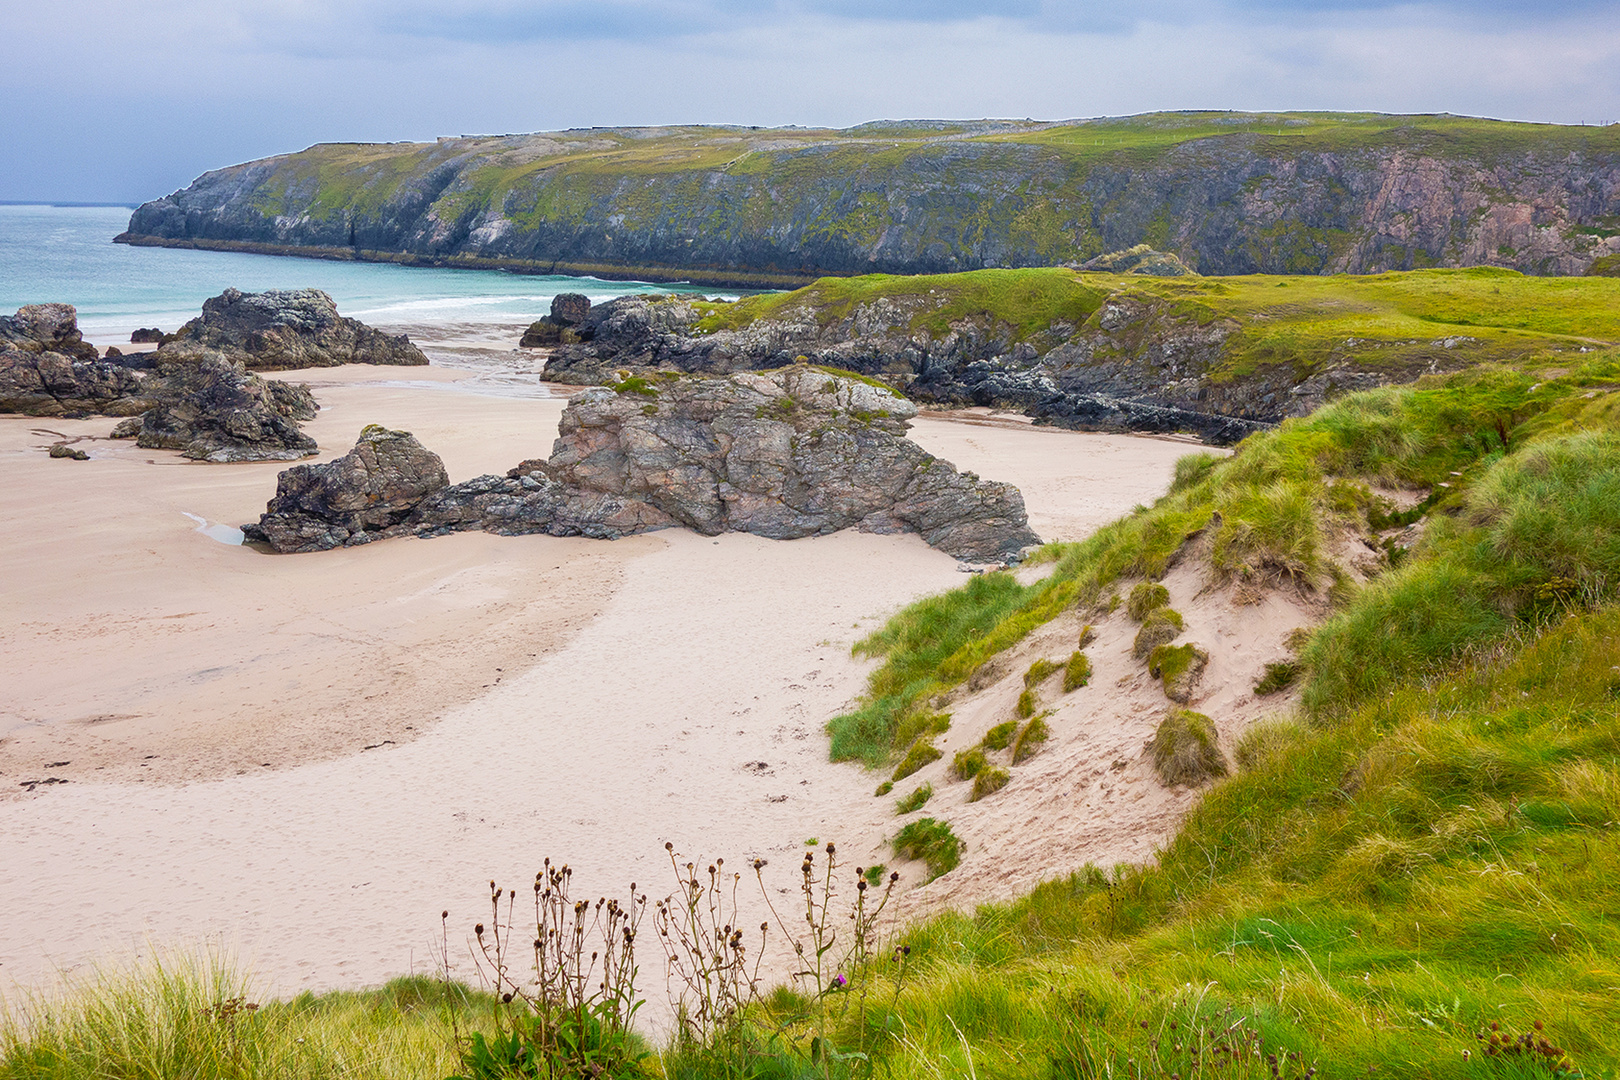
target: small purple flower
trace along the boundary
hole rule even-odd
[[[841,973],[836,975],[833,981],[833,985],[836,987],[843,987],[848,984],[846,978]]]

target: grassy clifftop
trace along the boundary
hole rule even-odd
[[[1059,264],[1144,242],[1177,252],[1204,273],[1361,271],[1489,262],[1538,273],[1579,273],[1620,251],[1620,207],[1600,180],[1620,168],[1620,134],[1614,129],[1521,124],[1443,116],[1318,113],[1175,113],[1090,121],[869,124],[846,130],[712,128],[607,129],[439,140],[437,144],[328,144],[207,174],[186,190],[143,206],[132,218],[129,236],[155,242],[330,249],[364,257],[483,260],[522,269],[611,268],[653,276],[789,280],[873,270],[908,273]]]

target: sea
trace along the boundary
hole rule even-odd
[[[340,313],[386,329],[442,329],[454,336],[500,336],[549,312],[551,298],[564,291],[582,293],[595,302],[626,294],[679,292],[733,298],[740,294],[688,285],[615,281],[559,275],[523,275],[499,271],[422,268],[254,254],[127,246],[111,242],[128,225],[130,206],[0,205],[0,314],[9,314],[27,303],[60,302],[75,306],[84,337],[101,345],[124,343],[135,328],[156,327],[169,333],[200,313],[203,301],[232,286],[245,292],[310,287],[330,293]]]

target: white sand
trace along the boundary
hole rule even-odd
[[[238,947],[279,990],[364,985],[431,964],[441,907],[463,928],[485,913],[489,878],[523,887],[546,854],[578,867],[578,891],[620,893],[629,878],[667,892],[664,840],[703,857],[768,855],[788,886],[805,838],[843,839],[850,864],[874,857],[894,821],[869,772],[827,762],[822,724],[860,693],[869,664],[849,659],[850,643],[908,600],[961,583],[954,561],[912,538],[853,534],[781,543],[732,534],[715,541],[678,530],[617,542],[475,535],[391,541],[349,551],[278,557],[226,546],[198,533],[184,512],[231,525],[257,516],[281,465],[203,466],[122,443],[85,442],[93,461],[48,460],[41,451],[55,435],[106,434],[112,420],[50,421],[0,418],[0,566],[8,596],[0,615],[0,790],[0,987],[154,942],[186,945],[212,936]],[[1073,537],[1161,492],[1184,445],[1162,441],[926,422],[917,424],[918,441],[962,467],[1020,484],[1042,534]],[[561,401],[496,399],[432,388],[376,385],[446,378],[432,369],[304,372],[325,408],[308,428],[334,456],[370,421],[414,430],[459,479],[548,453]],[[23,792],[18,783],[50,776],[71,781]]]

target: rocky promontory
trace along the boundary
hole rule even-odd
[[[427,358],[404,334],[389,335],[352,318],[341,316],[329,294],[317,289],[275,290],[249,294],[232,288],[204,302],[202,314],[186,323],[159,348],[173,355],[212,349],[230,355],[250,370],[275,370],[336,366],[346,364],[427,365]]]
[[[473,528],[503,534],[541,533],[611,539],[655,529],[683,526],[709,536],[732,530],[783,540],[851,529],[876,532],[915,532],[941,551],[976,563],[1012,559],[1039,539],[1029,530],[1021,494],[1014,487],[961,473],[904,437],[916,406],[883,386],[805,365],[786,368],[717,378],[669,376],[586,390],[569,400],[549,459],[522,462],[503,477],[491,475],[449,485],[441,462],[407,433],[367,427],[354,450],[335,462],[286,470],[261,520],[243,531],[282,552],[313,551],[406,535],[429,536]]]
[[[895,121],[834,130],[725,127],[611,128],[389,144],[326,144],[210,172],[135,211],[121,240],[129,243],[760,287],[795,286],[826,275],[947,273],[974,269],[1066,265],[1145,243],[1203,274],[1330,274],[1489,264],[1541,275],[1614,272],[1620,261],[1620,128],[1526,124],[1439,115],[1186,112],[1068,121]]]
[[[594,305],[575,331],[579,341],[554,347],[543,371],[549,381],[593,385],[666,371],[718,374],[778,367],[801,359],[880,380],[922,404],[1015,408],[1039,422],[1084,429],[1193,434],[1211,443],[1230,443],[1288,418],[1305,416],[1337,395],[1475,365],[1520,363],[1532,357],[1579,353],[1620,340],[1620,326],[1610,315],[1620,303],[1620,282],[1610,278],[1545,279],[1487,267],[1367,276],[1206,277],[1188,272],[1167,253],[1140,248],[1097,259],[1096,268],[1037,268],[936,275],[824,278],[800,290],[722,302],[686,295],[629,295]]]

